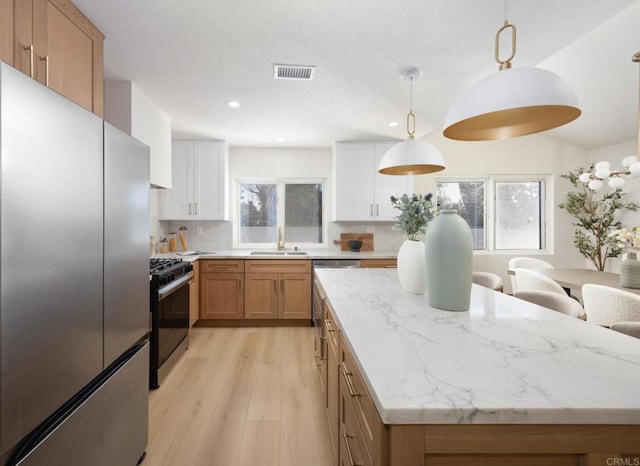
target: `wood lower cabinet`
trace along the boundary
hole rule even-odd
[[[340,413],[339,386],[340,381],[339,342],[339,332],[333,315],[330,307],[325,300],[325,317],[324,324],[327,341],[327,386],[326,391],[327,409],[330,429],[335,451],[338,451],[340,443],[339,435],[340,433]]]
[[[365,465],[371,464],[380,465],[387,464],[388,446],[388,427],[384,425],[378,414],[377,410],[360,374],[355,364],[354,359],[349,350],[341,332],[339,349],[340,359],[340,390],[339,394],[340,402],[340,440],[341,444],[340,451],[351,449],[352,455],[354,454],[354,448],[358,451],[365,450],[360,453],[359,461]],[[355,420],[349,419],[350,414]]]
[[[244,308],[244,260],[200,260],[200,310],[199,315],[200,319],[242,319]]]
[[[397,259],[361,259],[361,268],[397,268]]]
[[[13,66],[101,117],[104,115],[103,69],[103,48],[104,36],[82,13],[70,0],[0,0],[0,58]]]
[[[275,260],[245,260],[245,288],[244,319],[270,319],[311,320],[311,260],[283,260],[277,259]]]
[[[199,261],[192,262],[193,270],[192,268],[193,278],[190,283],[189,322],[189,326],[192,327],[199,318],[199,306],[200,294],[199,290],[200,276],[199,271],[200,265]]]

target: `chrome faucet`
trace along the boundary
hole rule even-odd
[[[277,251],[280,251],[285,249],[285,245],[283,237],[282,228],[279,226],[277,230]]]

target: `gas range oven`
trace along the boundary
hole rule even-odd
[[[158,388],[162,381],[188,347],[189,315],[189,293],[190,285],[193,275],[191,263],[180,259],[161,259],[155,258],[150,260],[150,373],[149,385],[153,389]]]

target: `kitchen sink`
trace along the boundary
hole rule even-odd
[[[306,252],[302,251],[252,251],[251,250],[250,255],[265,255],[274,256],[306,256],[307,254]]]

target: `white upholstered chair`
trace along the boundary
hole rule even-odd
[[[627,321],[623,322],[616,322],[610,325],[610,329],[619,332],[638,338],[640,338],[640,321]]]
[[[502,292],[504,287],[502,279],[496,274],[488,272],[474,271],[472,277],[472,282],[481,286],[489,288],[497,291]]]
[[[522,291],[529,291],[533,290],[554,292],[567,297],[566,291],[555,281],[539,273],[523,268],[518,268],[515,270],[516,284],[516,293]]]
[[[569,296],[564,293],[564,295],[555,292],[543,290],[529,290],[516,292],[514,296],[517,298],[540,305],[573,317],[583,320],[586,318],[584,309],[578,301]]]
[[[525,257],[516,257],[509,260],[508,269],[513,270],[520,268],[533,269],[538,269],[555,268],[552,264],[540,259]],[[515,294],[517,290],[517,283],[514,275],[511,275],[512,294]]]
[[[630,292],[610,287],[594,284],[585,284],[582,288],[582,295],[584,307],[588,322],[606,326],[610,326],[616,322],[640,321],[640,296]]]

